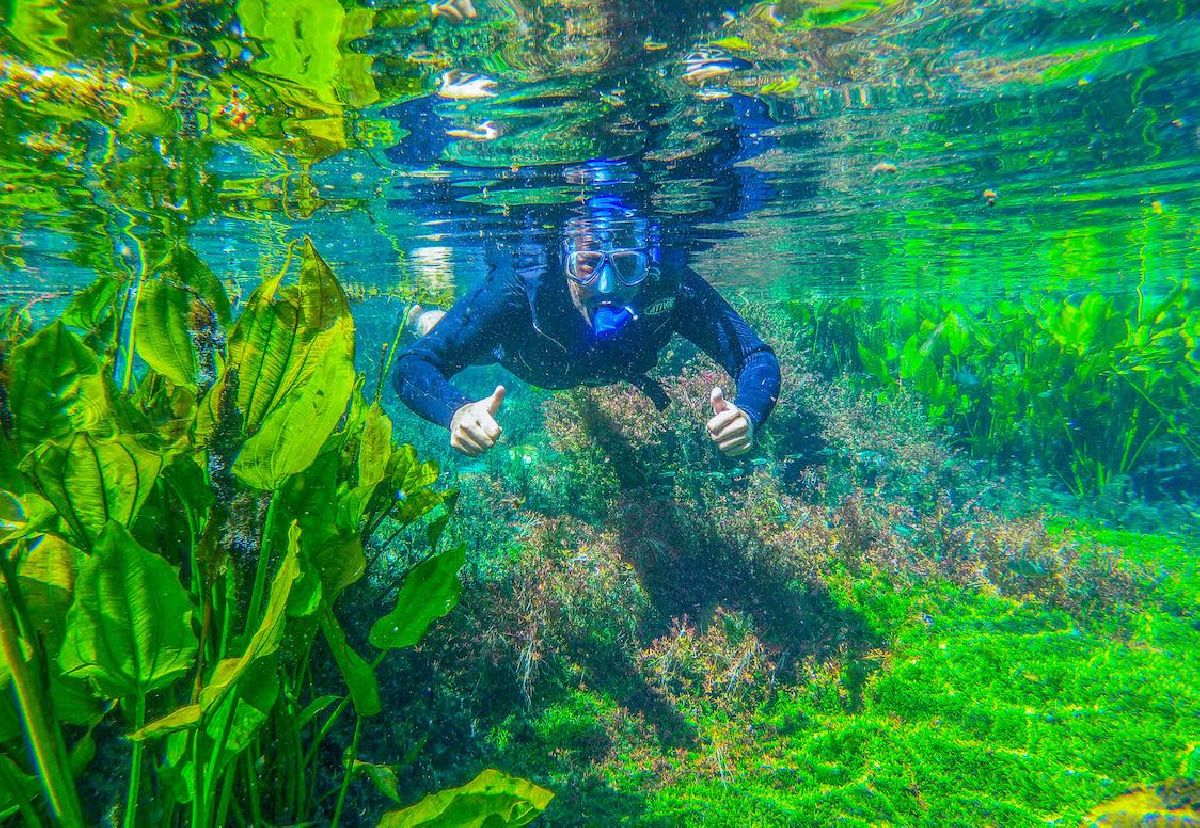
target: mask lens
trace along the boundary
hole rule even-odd
[[[568,272],[572,279],[581,283],[590,282],[595,276],[597,270],[604,260],[604,254],[597,251],[575,251],[570,255]]]
[[[620,280],[627,285],[632,285],[640,282],[647,276],[646,255],[642,251],[634,250],[618,250],[611,253],[610,258]]]

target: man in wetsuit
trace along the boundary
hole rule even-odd
[[[659,353],[676,332],[697,345],[723,367],[736,382],[737,395],[731,403],[719,387],[711,389],[712,416],[706,430],[721,451],[731,456],[749,452],[754,436],[778,400],[780,373],[778,358],[716,290],[685,265],[679,256],[660,248],[657,228],[617,197],[593,197],[585,215],[567,222],[560,251],[530,244],[517,248],[512,268],[496,269],[397,359],[395,382],[400,399],[422,418],[449,428],[451,446],[473,457],[494,446],[502,431],[496,417],[506,392],[502,385],[484,400],[470,401],[450,380],[468,365],[497,363],[528,382],[551,390],[628,381],[649,395],[661,410],[670,403],[663,389],[645,374],[656,365]]]

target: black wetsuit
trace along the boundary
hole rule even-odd
[[[778,400],[781,369],[773,351],[714,289],[680,260],[664,251],[661,266],[679,277],[666,292],[648,287],[637,305],[638,316],[609,341],[598,341],[590,325],[574,305],[558,257],[525,245],[510,268],[499,268],[460,301],[426,334],[397,358],[395,384],[401,400],[423,418],[448,428],[455,411],[470,401],[449,380],[468,365],[497,363],[532,385],[555,389],[630,381],[652,397],[661,409],[667,402],[661,388],[645,376],[673,334],[679,333],[717,361],[737,382],[736,405],[747,413],[757,430]]]

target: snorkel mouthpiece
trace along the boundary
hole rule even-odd
[[[618,307],[611,305],[603,305],[595,310],[593,317],[593,327],[596,339],[601,342],[613,339],[626,325],[637,318],[636,313],[629,307]]]

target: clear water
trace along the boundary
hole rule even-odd
[[[172,246],[186,242],[241,298],[284,264],[291,241],[310,236],[354,301],[358,369],[374,378],[400,315],[414,302],[449,305],[521,240],[551,245],[582,190],[567,171],[595,159],[622,160],[641,204],[698,271],[727,295],[779,316],[816,303],[861,299],[873,308],[908,302],[959,302],[986,320],[998,303],[1048,295],[1070,302],[1092,293],[1141,309],[1176,294],[1179,313],[1194,316],[1200,294],[1200,4],[1191,0],[820,0],[749,4],[479,0],[474,19],[432,18],[426,4],[322,0],[158,3],[15,0],[0,10],[0,277],[4,298],[44,323],[99,274],[149,275]],[[1042,495],[1071,514],[1101,515],[1115,524],[1195,536],[1200,470],[1181,414],[1134,486],[1139,507],[1100,501],[1133,497],[1052,477]],[[1175,366],[1192,379],[1171,398],[1181,413],[1197,402],[1200,330],[1184,326]],[[438,97],[439,79],[452,69],[491,77],[496,95],[472,101]],[[384,402],[399,424],[438,454],[440,434],[409,416],[389,393]],[[688,56],[705,48],[723,71],[688,79]],[[547,398],[521,390],[514,403],[532,408]],[[997,462],[999,468],[1037,464],[1037,456]],[[1087,400],[1088,412],[1103,419],[1104,401]],[[445,464],[480,471],[442,452]],[[467,380],[485,390],[494,373]]]

